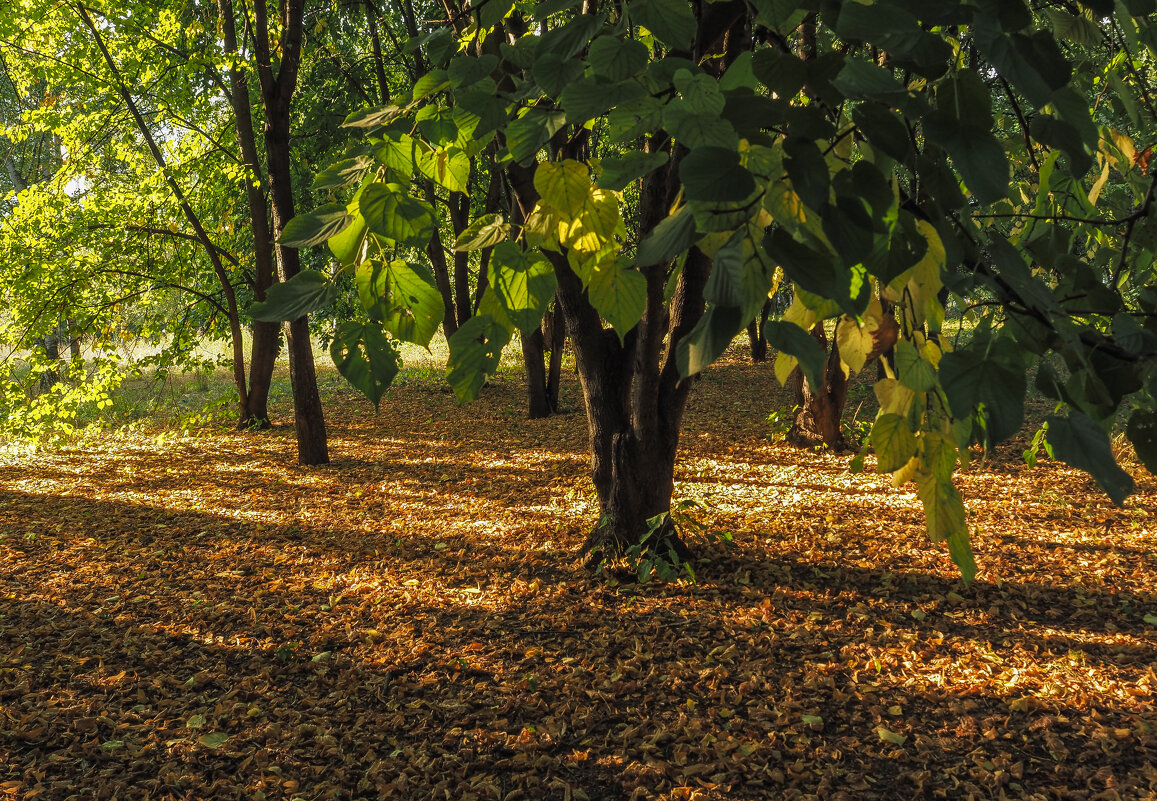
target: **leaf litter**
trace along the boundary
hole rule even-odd
[[[975,584],[962,587],[944,551],[926,540],[916,495],[873,474],[849,474],[846,458],[774,445],[766,423],[772,377],[734,355],[700,382],[688,411],[676,488],[690,531],[731,533],[734,547],[712,537],[694,540],[697,583],[635,584],[586,573],[573,557],[598,509],[586,472],[585,426],[574,381],[565,387],[572,412],[543,422],[522,419],[518,377],[499,375],[475,404],[459,408],[443,388],[418,382],[393,388],[376,417],[346,391],[327,399],[333,465],[297,467],[288,420],[268,434],[212,431],[168,439],[138,432],[58,451],[0,457],[0,799],[262,798],[531,799],[1136,799],[1157,797],[1155,481],[1133,468],[1142,492],[1114,508],[1084,475],[1047,461],[1027,470],[1016,441],[960,475],[981,572]]]

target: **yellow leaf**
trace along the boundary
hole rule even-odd
[[[571,216],[578,215],[593,194],[588,167],[574,159],[566,159],[558,162],[548,162],[540,164],[535,172],[534,185],[545,203],[562,215]]]

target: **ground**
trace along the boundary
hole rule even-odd
[[[776,442],[766,417],[780,401],[767,366],[748,366],[735,352],[700,383],[691,401],[677,478],[685,531],[698,555],[695,581],[641,584],[585,571],[573,556],[596,515],[581,413],[526,422],[518,376],[503,373],[467,408],[429,377],[400,381],[377,412],[347,391],[327,392],[332,466],[299,468],[288,418],[268,433],[136,430],[37,453],[13,448],[0,457],[0,799],[632,799],[1140,799],[1157,797],[1157,482],[1133,464],[1142,492],[1115,509],[1084,475],[1046,461],[1029,471],[1015,442],[961,475],[981,574],[966,588],[942,548],[927,542],[915,494],[871,473],[849,474],[847,457],[796,451]],[[563,393],[572,410],[580,402],[572,379]]]

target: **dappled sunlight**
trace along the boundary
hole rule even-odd
[[[981,572],[973,586],[963,587],[942,546],[929,542],[915,493],[873,472],[849,473],[849,457],[785,449],[748,421],[726,437],[735,400],[769,377],[749,365],[735,364],[697,390],[676,478],[677,511],[697,561],[697,583],[638,585],[586,572],[574,557],[596,514],[581,416],[483,427],[445,394],[435,392],[376,417],[343,399],[332,414],[334,464],[306,469],[293,464],[292,432],[209,432],[193,437],[120,436],[86,447],[0,458],[0,693],[16,714],[0,744],[9,754],[58,753],[61,765],[99,758],[113,772],[133,763],[207,778],[231,775],[265,793],[306,793],[334,747],[376,755],[361,766],[384,780],[419,765],[417,798],[446,770],[511,778],[535,763],[589,798],[628,798],[636,787],[690,787],[714,775],[712,798],[762,798],[839,773],[852,786],[871,788],[870,776],[890,776],[911,796],[931,772],[983,796],[1015,773],[1024,786],[1057,787],[1063,757],[1091,753],[1118,778],[1140,788],[1157,744],[1154,569],[1152,485],[1120,509],[1107,504],[1080,474],[1046,463],[1029,472],[1001,459],[960,473]],[[521,394],[517,381],[496,379],[478,403],[480,415],[500,413]]]

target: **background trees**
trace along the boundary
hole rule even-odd
[[[7,282],[25,292],[12,317],[43,322],[40,339],[61,324],[105,331],[100,315],[134,297],[176,290],[194,300],[196,326],[228,338],[243,423],[262,424],[277,332],[271,321],[287,316],[301,460],[313,464],[327,458],[306,315],[355,292],[362,310],[335,323],[331,352],[340,371],[376,403],[398,369],[397,340],[429,345],[440,326],[451,344],[447,381],[463,401],[475,396],[516,333],[527,365],[528,407],[535,417],[556,409],[562,333],[570,334],[584,392],[601,514],[587,545],[593,553],[623,552],[646,536],[677,555],[683,549],[667,520],[682,412],[694,379],[745,327],[771,342],[777,378],[798,382],[812,436],[840,448],[839,417],[846,380],[883,355],[875,391],[882,409],[871,438],[880,469],[919,487],[933,538],[948,540],[965,572],[971,570],[963,508],[951,475],[972,444],[989,445],[1020,429],[1028,382],[1059,403],[1046,437],[1056,455],[1090,471],[1118,502],[1132,487],[1110,456],[1107,431],[1119,413],[1142,460],[1154,462],[1153,183],[1148,166],[1154,118],[1149,0],[1032,9],[1024,4],[635,1],[618,5],[494,1],[477,5],[318,8],[301,2],[241,9],[222,0],[215,5],[22,6],[24,19],[4,21],[9,184],[38,141],[43,189],[6,200],[9,253],[38,252],[33,271]],[[69,238],[38,238],[34,223],[51,207],[67,211]],[[765,324],[768,296],[789,283],[792,306]],[[943,335],[949,308],[968,316],[966,337]],[[93,266],[80,281],[71,260]],[[256,316],[248,355],[242,337]],[[45,298],[67,298],[42,315]]]
[[[453,189],[456,158],[493,148],[503,169],[502,213],[478,214],[459,240],[461,248],[493,247],[478,314],[454,333],[448,379],[463,399],[475,394],[513,332],[533,330],[557,288],[582,377],[601,514],[588,547],[620,552],[665,523],[681,415],[692,380],[758,315],[780,271],[795,287],[792,307],[766,329],[781,381],[797,366],[822,395],[896,341],[875,390],[882,408],[871,437],[880,470],[917,483],[933,539],[946,540],[966,576],[973,570],[964,511],[951,476],[973,442],[995,443],[1020,428],[1029,375],[1067,411],[1049,419],[1049,439],[1057,455],[1091,472],[1114,500],[1124,499],[1132,483],[1112,460],[1106,428],[1130,397],[1130,438],[1152,464],[1153,337],[1152,256],[1141,244],[1152,229],[1152,183],[1141,160],[1127,156],[1118,111],[1146,131],[1154,121],[1146,107],[1152,37],[1145,2],[1122,8],[1101,1],[1037,14],[1021,3],[686,3],[679,0],[640,0],[613,8],[574,3],[448,5],[449,20],[420,38],[428,69],[410,91],[347,122],[362,131],[366,161],[348,177],[353,196],[345,211],[308,222],[308,236],[330,236],[331,249],[358,278],[366,310],[385,327],[352,329],[341,351],[347,373],[376,400],[394,364],[385,335],[423,340],[438,322],[434,279],[416,268],[411,254],[427,246],[438,226],[434,210],[422,197],[420,175]],[[949,299],[974,313],[973,336],[955,343],[941,334]],[[835,321],[832,354],[806,332]],[[1100,199],[1115,168],[1117,189]]]

